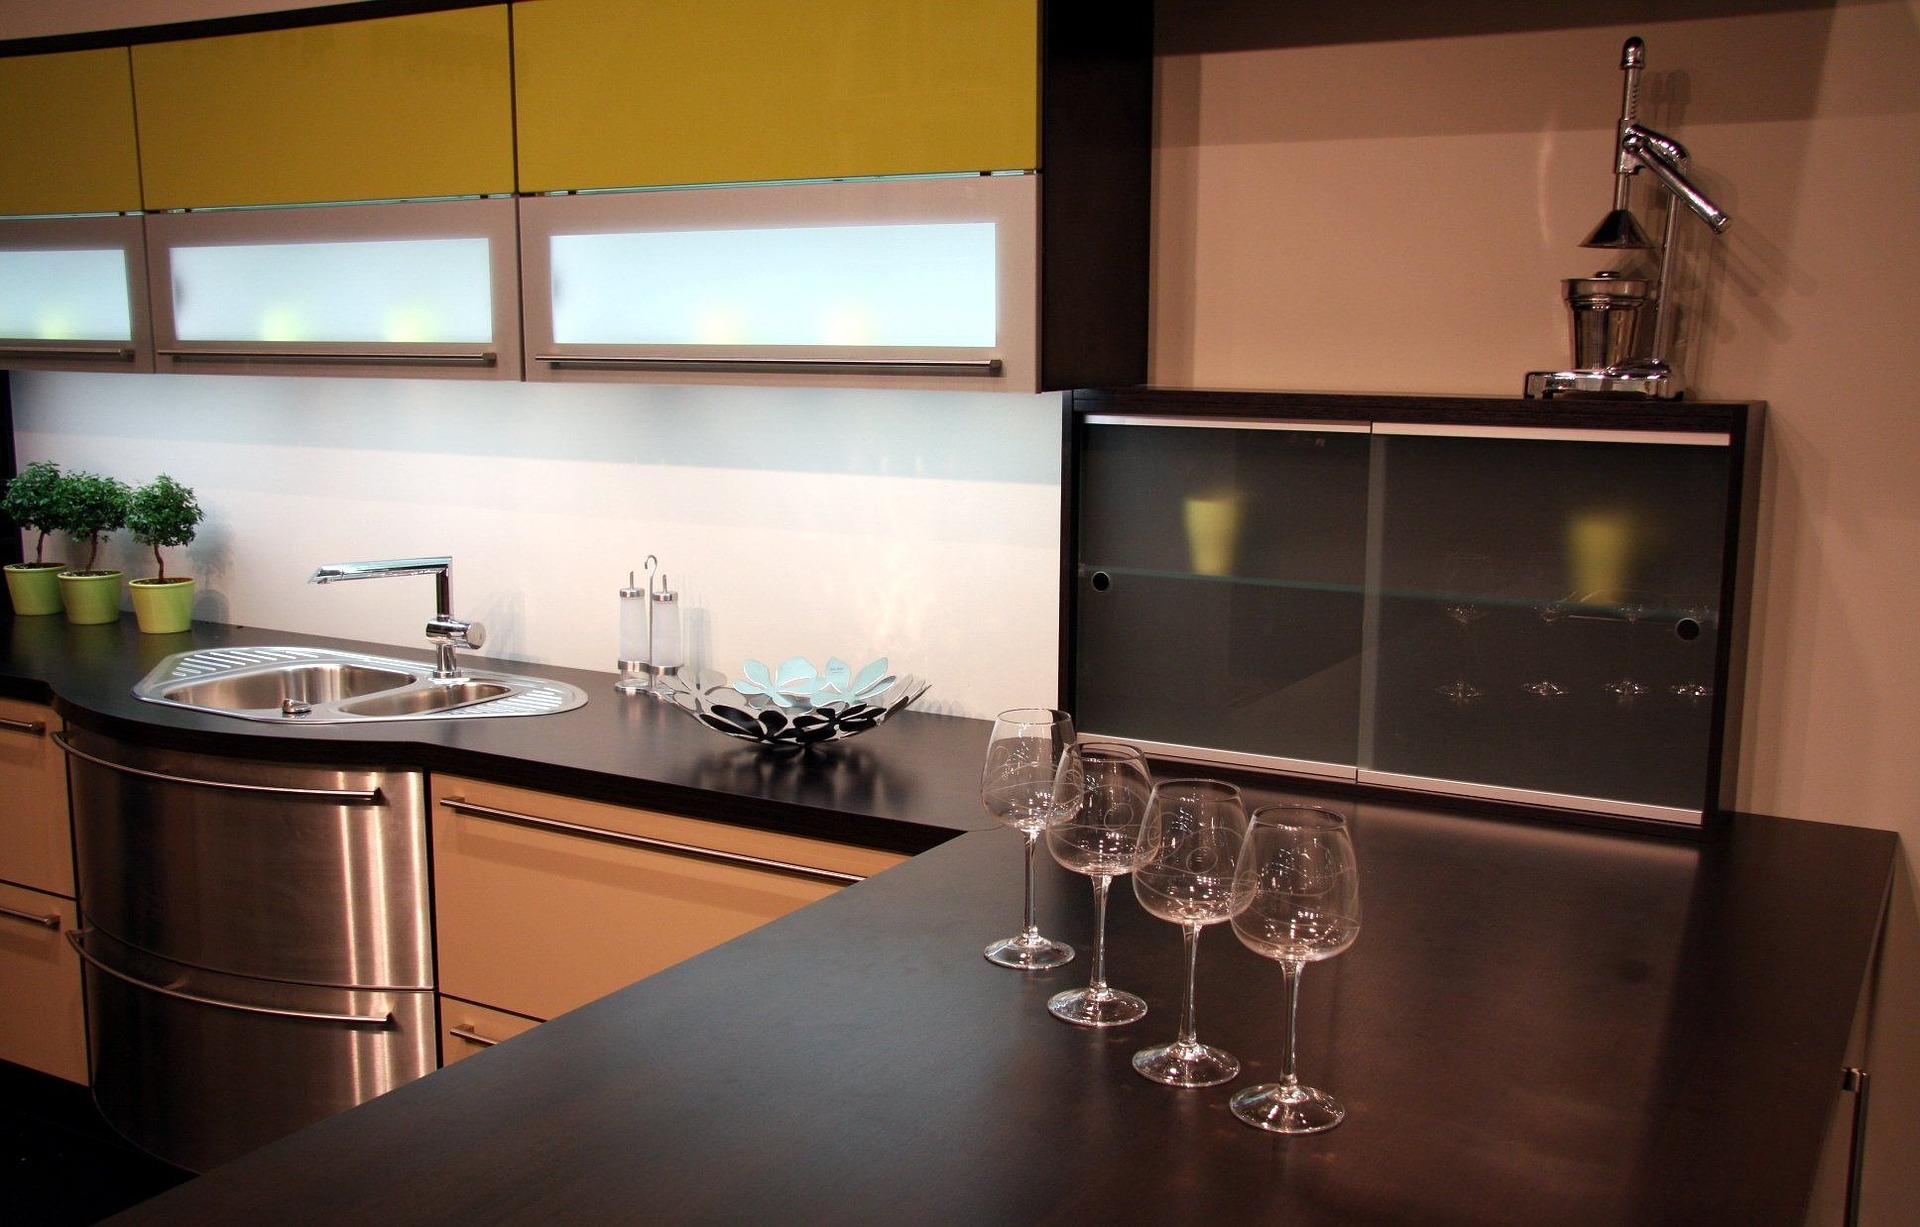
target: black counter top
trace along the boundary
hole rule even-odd
[[[717,734],[664,702],[614,692],[614,675],[462,655],[464,664],[562,680],[585,689],[590,701],[574,711],[541,716],[299,727],[253,722],[146,703],[132,697],[131,687],[168,654],[227,645],[309,644],[431,662],[430,648],[409,649],[262,629],[199,623],[182,635],[141,635],[128,614],[117,624],[72,627],[62,618],[0,616],[0,695],[53,703],[65,718],[102,732],[164,746],[245,757],[445,771],[623,804],[908,852],[922,851],[958,832],[990,825],[977,796],[977,773],[949,769],[954,762],[978,764],[991,726],[984,721],[907,711],[869,732],[796,758],[774,758],[753,745]]]
[[[986,964],[981,947],[1018,927],[1020,839],[982,825],[974,792],[984,723],[910,714],[850,744],[858,757],[770,768],[676,712],[602,693],[611,676],[526,668],[588,687],[587,709],[538,719],[284,731],[137,704],[125,688],[164,654],[212,642],[321,642],[278,633],[202,627],[176,641],[14,620],[0,693],[53,700],[69,720],[230,753],[378,757],[695,812],[745,808],[780,823],[939,845],[855,887],[203,1176],[114,1220],[121,1223],[853,1223],[1224,1222],[1309,1224],[1802,1224],[1898,851],[1892,833],[1740,814],[1704,844],[1351,800],[1366,922],[1352,951],[1306,970],[1301,1010],[1300,1071],[1347,1102],[1348,1121],[1322,1137],[1281,1140],[1239,1124],[1226,1108],[1233,1089],[1278,1075],[1281,975],[1217,927],[1203,936],[1199,980],[1199,1035],[1240,1055],[1247,1069],[1229,1086],[1182,1092],[1143,1081],[1127,1064],[1134,1050],[1172,1035],[1182,971],[1178,930],[1143,913],[1122,881],[1110,917],[1110,979],[1150,1001],[1145,1021],[1105,1032],[1071,1028],[1044,1012],[1049,994],[1084,982],[1092,908],[1087,883],[1043,861],[1037,882],[1040,926],[1084,951],[1064,969],[1025,975]]]
[[[1281,1140],[1238,1123],[1226,1107],[1232,1089],[1278,1076],[1281,976],[1217,927],[1202,937],[1199,1035],[1240,1055],[1248,1069],[1230,1086],[1186,1092],[1143,1081],[1127,1064],[1132,1051],[1172,1035],[1181,970],[1178,930],[1145,915],[1121,883],[1111,915],[1110,978],[1151,1002],[1145,1021],[1104,1032],[1067,1027],[1044,1012],[1049,994],[1085,981],[1085,957],[1053,972],[1021,974],[986,964],[981,946],[1018,926],[1020,841],[1010,831],[967,834],[827,900],[213,1172],[113,1221],[124,1224],[551,1223],[1116,1223],[1800,1225],[1892,865],[1889,833],[1739,815],[1722,841],[1699,846],[1362,804],[1354,820],[1366,916],[1359,943],[1304,975],[1301,1074],[1345,1099],[1348,1121],[1321,1137]],[[1086,949],[1092,911],[1087,883],[1049,866],[1040,876],[1041,927]]]

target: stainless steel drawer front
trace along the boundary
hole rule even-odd
[[[125,745],[74,729],[69,764],[81,906],[91,927],[139,949],[185,965],[247,976],[347,987],[416,989],[432,986],[424,784],[421,775],[251,762]]]

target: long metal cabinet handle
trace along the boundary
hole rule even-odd
[[[497,1045],[500,1041],[480,1034],[472,1024],[459,1024],[449,1029],[448,1034],[456,1038],[481,1047],[489,1047]]]
[[[22,721],[5,718],[0,718],[0,729],[24,733],[30,735],[37,736],[44,735],[46,731],[46,726],[44,722],[36,721]]]
[[[459,814],[493,819],[532,828],[588,838],[722,864],[752,868],[842,886],[854,884],[864,880],[863,876],[773,859],[688,845],[671,841],[619,832],[475,804],[458,797],[440,799],[440,805]]]
[[[393,1023],[393,1014],[366,1015],[297,1010],[253,1005],[183,992],[177,989],[143,980],[113,967],[86,949],[83,941],[84,931],[67,931],[65,936],[81,958],[99,971],[136,987],[178,1000],[250,1014],[361,1025],[389,1026]]]
[[[380,790],[358,790],[307,788],[240,783],[181,776],[138,768],[98,757],[80,750],[60,734],[54,733],[51,739],[69,755],[118,772],[170,783],[249,793],[370,805],[385,804]]]
[[[132,361],[137,353],[133,348],[108,346],[9,345],[0,347],[0,358],[81,358],[117,361]]]
[[[997,375],[1003,366],[999,359],[970,360],[798,357],[781,358],[688,356],[682,357],[609,355],[596,356],[537,354],[533,360],[559,367],[652,367],[665,369],[702,368],[739,371],[797,369],[845,369],[878,374],[901,373]]]
[[[1868,1071],[1857,1067],[1848,1067],[1843,1071],[1842,1090],[1855,1096],[1851,1119],[1847,1182],[1843,1216],[1844,1227],[1858,1227],[1863,1176],[1870,1077]]]
[[[0,916],[34,924],[57,930],[61,927],[61,917],[57,914],[37,914],[0,906]]]
[[[369,351],[313,353],[309,352],[193,349],[161,349],[156,351],[159,356],[180,360],[194,360],[277,363],[419,365],[434,366],[495,366],[499,358],[493,350],[462,353],[416,354]]]

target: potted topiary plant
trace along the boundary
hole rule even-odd
[[[119,587],[123,573],[116,569],[95,569],[102,537],[125,526],[131,492],[126,484],[114,478],[83,472],[63,475],[57,488],[57,501],[67,533],[77,542],[86,541],[86,561],[83,567],[60,572],[58,578],[68,621],[79,626],[117,621],[119,614]]]
[[[8,590],[16,615],[38,615],[60,613],[63,607],[56,576],[65,566],[64,562],[47,562],[43,555],[48,534],[66,529],[58,494],[62,479],[57,466],[48,460],[29,464],[7,483],[4,496],[0,496],[0,508],[18,527],[36,533],[35,558],[31,563],[8,564],[5,568]]]
[[[192,490],[163,473],[133,492],[128,508],[127,527],[136,541],[152,550],[158,574],[129,581],[129,588],[139,628],[143,633],[164,634],[189,630],[195,583],[191,577],[167,577],[162,547],[178,547],[192,543],[203,515]]]

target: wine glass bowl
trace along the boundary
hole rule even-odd
[[[1475,553],[1453,553],[1448,555],[1439,606],[1443,615],[1466,636],[1472,625],[1489,613],[1487,595],[1491,590],[1493,563],[1491,557]],[[1437,688],[1439,693],[1460,705],[1484,695],[1483,689],[1469,678],[1464,671],[1452,681]],[[1473,642],[1463,637],[1460,652],[1465,666],[1471,667],[1473,662]]]
[[[1233,932],[1250,951],[1280,963],[1284,972],[1287,1001],[1285,1062],[1282,1081],[1242,1089],[1229,1103],[1237,1118],[1260,1129],[1286,1134],[1318,1133],[1337,1126],[1345,1117],[1345,1107],[1326,1092],[1299,1084],[1295,1068],[1299,983],[1304,964],[1336,956],[1352,946],[1361,928],[1357,869],[1347,822],[1340,814],[1315,806],[1278,804],[1255,810],[1235,872],[1241,907],[1232,917]]]
[[[1153,784],[1144,755],[1132,746],[1090,742],[1079,747],[1084,797],[1078,808],[1046,831],[1049,850],[1058,864],[1092,879],[1095,903],[1094,940],[1090,981],[1086,987],[1064,991],[1049,999],[1048,1011],[1065,1022],[1091,1027],[1114,1026],[1138,1020],[1147,1013],[1147,1003],[1136,995],[1111,988],[1105,980],[1105,917],[1112,877],[1131,873],[1147,849],[1144,834]]]
[[[1023,925],[1019,934],[990,943],[982,954],[995,965],[1021,970],[1041,970],[1060,966],[1074,958],[1071,946],[1040,935],[1034,917],[1034,866],[1036,846],[1041,833],[1078,808],[1084,787],[1072,719],[1064,711],[1025,707],[1000,713],[990,733],[982,776],[981,793],[984,807],[997,821],[1022,833],[1025,838],[1025,879]]]
[[[1247,828],[1246,808],[1237,788],[1217,780],[1187,779],[1163,781],[1154,788],[1145,836],[1148,851],[1132,875],[1136,897],[1148,914],[1181,926],[1186,958],[1186,971],[1179,1026],[1174,1041],[1144,1049],[1131,1058],[1136,1071],[1155,1082],[1182,1087],[1205,1087],[1228,1081],[1239,1073],[1240,1063],[1231,1053],[1198,1042],[1194,1018],[1194,990],[1199,935],[1202,927],[1227,921],[1245,900],[1235,888],[1235,869]]]

